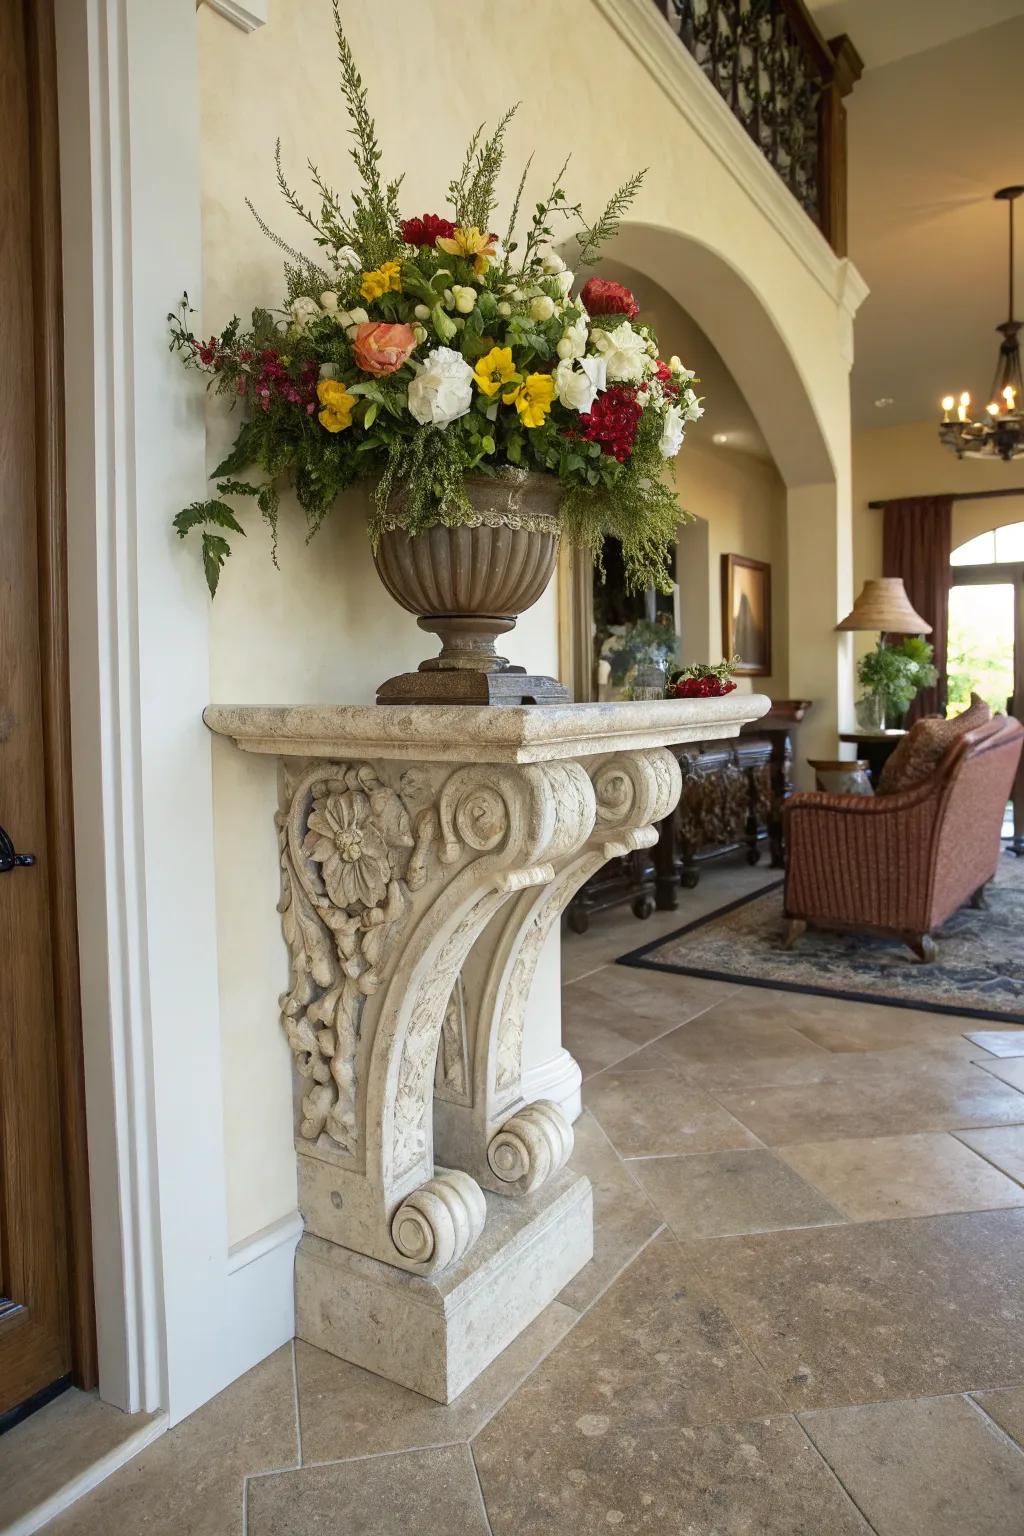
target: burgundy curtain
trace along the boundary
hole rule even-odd
[[[950,572],[952,496],[896,499],[885,503],[883,517],[883,575],[902,578],[911,604],[933,627],[929,639],[933,645],[939,677],[935,687],[922,690],[908,711],[907,723],[926,715],[945,712],[947,689],[947,625]]]

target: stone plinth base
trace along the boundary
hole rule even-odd
[[[572,702],[568,688],[556,679],[545,675],[526,674],[523,668],[509,667],[489,672],[464,669],[425,669],[395,676],[381,684],[377,692],[377,705],[463,704],[487,706],[566,705]]]
[[[319,1348],[443,1403],[451,1402],[528,1325],[591,1258],[593,1251],[593,1201],[589,1180],[566,1169],[531,1197],[517,1199],[488,1195],[484,1233],[463,1260],[433,1278],[409,1273],[306,1233],[296,1254],[296,1336]]]

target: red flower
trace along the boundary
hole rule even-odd
[[[590,315],[611,314],[621,314],[629,318],[635,317],[639,312],[639,306],[632,292],[624,286],[614,281],[598,278],[590,278],[584,285],[580,293],[580,299]]]
[[[679,391],[673,375],[667,364],[659,358],[656,364],[655,377],[667,392],[677,395]]]
[[[449,238],[453,237],[455,226],[453,222],[431,214],[425,214],[421,217],[409,219],[401,222],[400,227],[401,238],[407,244],[421,246],[433,246],[438,237]]]
[[[581,414],[580,421],[583,431],[579,434],[586,440],[599,443],[604,453],[612,455],[621,463],[628,457],[633,445],[642,411],[633,390],[617,384],[599,395],[589,413]]]
[[[681,678],[675,685],[675,696],[683,698],[701,698],[722,696],[736,689],[737,684],[731,680],[724,681],[714,676]]]

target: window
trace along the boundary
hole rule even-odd
[[[951,565],[956,566],[1024,562],[1024,521],[1005,525],[978,535],[962,544],[952,551],[950,558]]]

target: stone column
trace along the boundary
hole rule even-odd
[[[448,1402],[543,1308],[592,1254],[592,1212],[589,1182],[566,1171],[573,1131],[561,1110],[549,1101],[526,1102],[523,1092],[523,1031],[536,962],[545,939],[578,886],[608,858],[654,842],[655,824],[679,798],[679,770],[665,743],[735,733],[768,706],[758,695],[715,700],[529,708],[440,707],[208,708],[206,723],[247,750],[280,756],[281,920],[291,959],[291,984],[281,999],[281,1016],[297,1069],[296,1128],[300,1205],[306,1229],[296,1260],[298,1333],[324,1349]]]

